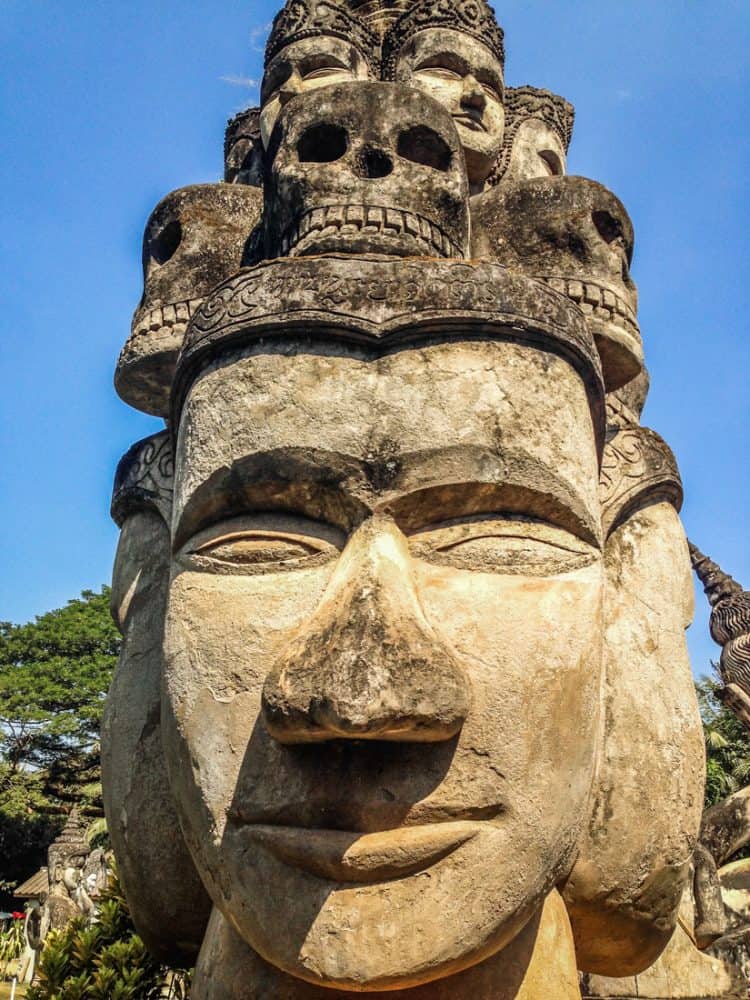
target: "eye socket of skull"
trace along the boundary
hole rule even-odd
[[[635,243],[632,222],[619,199],[599,183],[581,177],[563,176],[530,179],[503,183],[472,200],[472,256],[492,258],[514,270],[542,280],[574,301],[584,313],[599,348],[608,392],[616,390],[638,376],[644,365],[642,340],[637,320],[638,294],[629,272]]]
[[[144,252],[145,261],[144,274],[152,261],[159,265],[165,264],[176,252],[182,239],[182,227],[179,219],[173,219],[161,228],[152,238],[146,238]]]
[[[352,82],[331,85],[293,97],[282,109],[269,142],[264,211],[267,258],[327,253],[374,253],[396,256],[465,258],[468,248],[468,182],[457,129],[449,112],[430,96],[399,83]]]
[[[412,162],[423,165],[442,172],[448,171],[452,162],[452,153],[449,146],[441,136],[429,127],[420,125],[412,127],[400,133],[397,144],[397,151],[399,156]]]
[[[297,143],[297,154],[300,162],[331,163],[338,161],[346,154],[349,146],[349,140],[346,130],[340,126],[329,123],[321,123],[311,126],[303,132]]]

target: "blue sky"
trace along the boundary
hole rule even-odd
[[[0,169],[0,456],[0,619],[23,621],[108,580],[117,534],[107,514],[115,462],[132,442],[159,427],[159,422],[127,409],[112,390],[112,370],[141,291],[140,246],[144,222],[155,203],[174,187],[220,178],[224,120],[256,98],[265,29],[276,8],[268,2],[133,0],[127,4],[89,0],[1,0],[0,133],[4,138]],[[692,538],[750,588],[750,472],[745,441],[750,423],[750,317],[748,213],[750,4],[745,0],[633,0],[629,3],[511,0],[496,7],[506,33],[508,83],[545,86],[568,97],[578,108],[569,171],[601,180],[621,197],[634,219],[637,241],[634,275],[641,291],[641,322],[653,381],[644,421],[666,437],[677,455],[686,488],[684,520]],[[717,651],[708,637],[702,597],[689,639],[697,673]]]

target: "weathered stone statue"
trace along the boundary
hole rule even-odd
[[[702,735],[683,632],[693,616],[690,559],[678,512],[683,494],[674,459],[662,438],[639,424],[648,385],[631,272],[633,226],[616,197],[593,181],[563,176],[573,108],[547,92],[522,87],[506,107],[503,34],[485,0],[376,3],[289,0],[271,29],[259,111],[229,125],[225,182],[169,195],[148,223],[144,252],[146,288],[115,378],[125,400],[167,418],[168,430],[132,449],[119,468],[112,511],[122,530],[112,598],[125,641],[103,731],[107,814],[136,923],[155,952],[191,955],[202,937],[194,984],[195,999],[325,1000],[360,992],[407,999],[562,1000],[580,997],[577,971],[627,977],[651,965],[671,938],[691,869],[704,795]],[[153,869],[168,871],[159,887],[145,884]]]

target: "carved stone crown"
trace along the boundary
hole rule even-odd
[[[460,31],[477,39],[490,49],[502,65],[505,59],[504,34],[497,22],[494,11],[484,0],[420,0],[395,21],[388,30],[383,41],[383,80],[394,80],[399,53],[407,42],[420,31],[431,28],[447,28]]]
[[[260,108],[254,107],[241,111],[228,121],[225,131],[224,146],[224,155],[225,161],[233,146],[239,139],[246,138],[255,142],[260,140]]]
[[[373,67],[377,61],[379,52],[379,39],[362,20],[353,15],[347,6],[327,0],[289,0],[274,20],[265,53],[265,66],[286,46],[304,38],[325,35],[338,37],[352,44]]]
[[[573,132],[575,117],[575,107],[564,98],[547,90],[528,86],[505,88],[505,109],[506,117],[503,147],[499,158],[489,180],[490,185],[497,184],[505,174],[510,163],[514,141],[522,124],[531,119],[542,121],[557,133],[566,153],[569,148]]]

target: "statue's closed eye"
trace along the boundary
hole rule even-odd
[[[441,565],[483,572],[547,575],[573,571],[589,564],[596,556],[591,547],[568,532],[543,522],[506,516],[485,515],[419,531],[410,538],[411,551],[418,558]]]
[[[260,515],[236,518],[200,533],[186,549],[184,555],[195,568],[218,573],[269,572],[301,568],[321,563],[338,555],[344,542],[337,530],[304,517],[288,515]]]
[[[303,559],[308,556],[317,555],[324,549],[311,545],[308,541],[289,535],[256,531],[235,533],[204,544],[195,550],[193,554],[232,565],[253,565],[267,563],[275,563]]]

